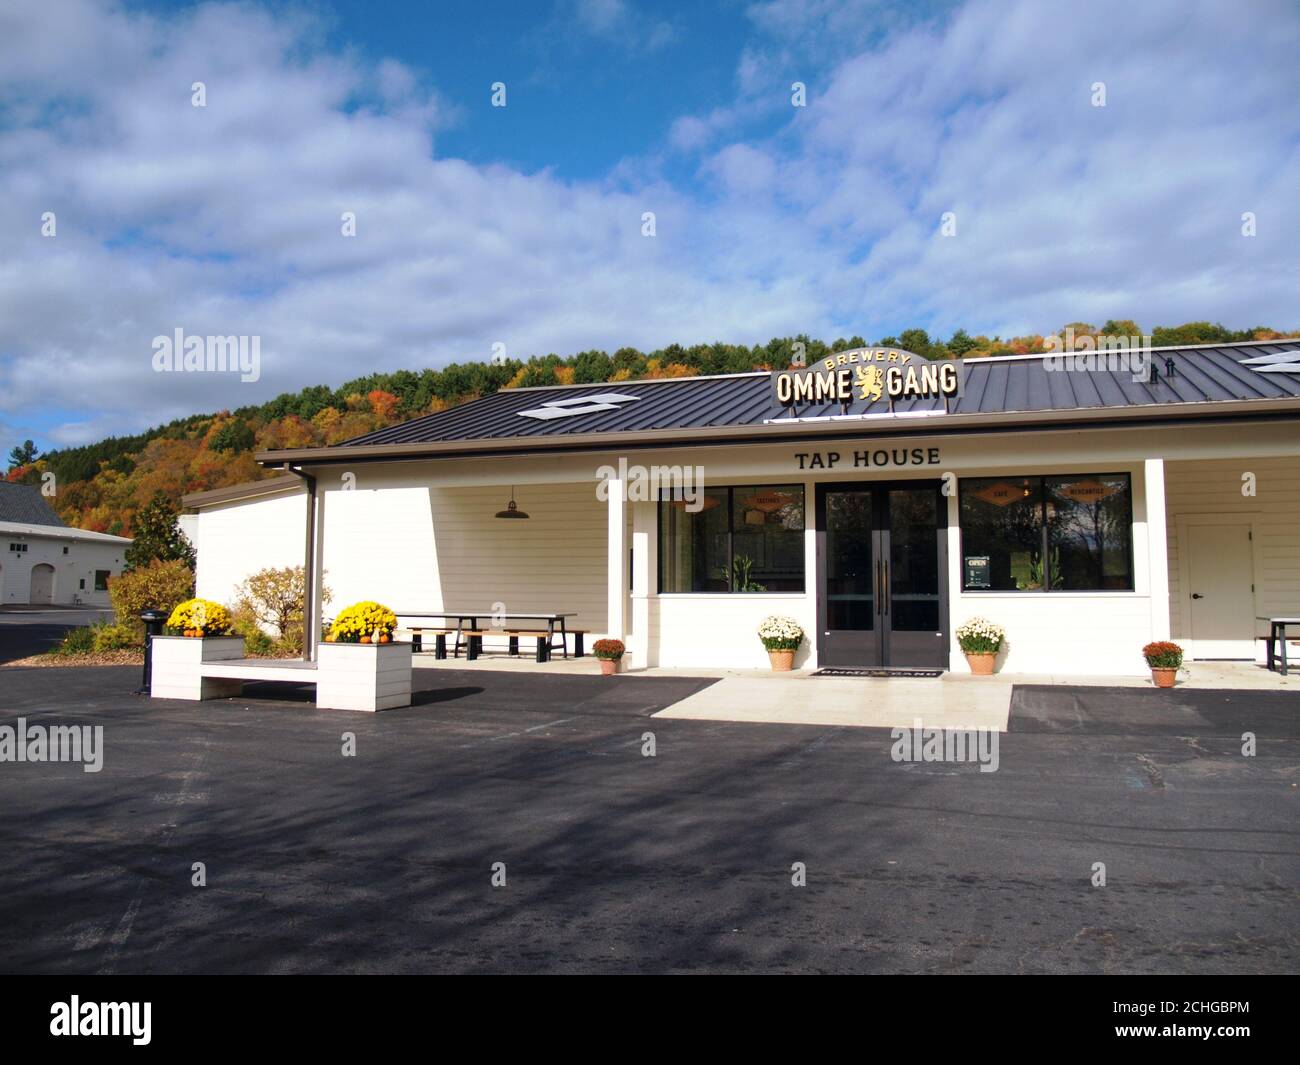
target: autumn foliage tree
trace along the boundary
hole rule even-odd
[[[128,568],[133,569],[148,565],[152,561],[179,561],[192,571],[196,562],[194,549],[179,527],[177,507],[164,492],[158,491],[147,506],[136,516],[133,541],[125,550],[125,561]]]
[[[235,606],[236,615],[242,614],[252,618],[259,627],[272,630],[288,648],[301,652],[304,641],[304,608],[306,588],[304,566],[279,568],[266,568],[251,575],[239,586]],[[327,588],[322,589],[322,605],[333,597]]]

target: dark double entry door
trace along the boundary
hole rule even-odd
[[[817,492],[817,529],[819,665],[876,668],[947,668],[947,504],[939,481],[820,485]]]

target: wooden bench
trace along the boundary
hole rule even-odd
[[[506,630],[506,634],[510,637],[509,654],[518,656],[518,637],[532,637],[538,639],[538,662],[549,661],[557,647],[554,642],[555,638],[561,640],[558,648],[567,658],[566,636],[574,636],[574,657],[583,657],[585,653],[584,641],[590,630],[569,629],[564,632],[557,630],[550,633],[540,630],[518,629],[520,630]],[[542,646],[545,646],[545,657],[542,657]]]
[[[423,649],[422,644],[423,636],[430,635],[435,636],[435,659],[443,660],[447,658],[446,637],[456,631],[442,628],[412,627],[407,629],[412,635],[412,653],[421,653]]]
[[[1263,636],[1256,636],[1256,640],[1265,642],[1265,666],[1270,671],[1277,670],[1279,662],[1283,663],[1281,671],[1283,675],[1287,675],[1287,664],[1289,660],[1286,649],[1287,638],[1278,639],[1274,634]],[[1292,647],[1300,647],[1300,640],[1290,639]]]
[[[484,653],[483,642],[484,637],[491,636],[506,635],[502,630],[466,630],[456,630],[456,640],[452,656],[458,658],[463,636],[465,638],[466,656],[466,661],[474,661]]]
[[[589,630],[570,629],[563,631],[557,629],[549,633],[539,630],[507,630],[507,634],[511,637],[509,654],[518,655],[517,636],[536,637],[539,642],[539,654],[538,661],[549,661],[556,649],[560,650],[564,657],[569,657],[565,636],[574,636],[574,657],[583,657],[585,653],[584,642]],[[544,643],[546,647],[546,657],[542,659],[540,648]],[[558,638],[560,642],[557,647],[554,641]]]
[[[153,697],[195,700],[240,697],[244,681],[296,683],[315,687],[317,707],[372,712],[411,704],[412,645],[404,642],[365,646],[326,642],[319,644],[316,662],[299,659],[245,659],[242,637],[216,637],[205,639],[154,636],[149,639],[149,692]]]
[[[505,635],[508,641],[508,654],[516,658],[519,654],[519,638],[531,638],[537,640],[536,661],[540,663],[549,662],[556,647],[553,640],[558,637],[560,641],[559,648],[567,658],[566,635],[574,636],[574,657],[583,657],[585,653],[585,639],[590,630],[571,629],[566,632],[529,629],[506,629],[502,630],[480,629],[447,630],[411,629],[412,633],[429,632],[437,633],[438,645],[437,657],[445,659],[445,637],[454,633],[456,638],[452,653],[453,657],[459,657],[463,637],[466,650],[466,661],[474,661],[484,653],[483,637]],[[415,644],[414,650],[419,650],[419,644]]]
[[[181,671],[160,661],[151,673],[150,692],[154,697],[193,699],[236,698],[241,697],[243,681],[271,681],[318,685],[317,663],[296,659],[257,659],[228,658],[212,661],[196,661]]]
[[[508,653],[512,656],[519,656],[519,641],[521,637],[535,639],[537,644],[536,649],[536,662],[541,663],[549,661],[551,648],[547,632],[539,630],[505,630],[508,640]]]
[[[508,654],[518,656],[518,641],[520,637],[536,637],[538,642],[537,659],[539,663],[549,661],[549,648],[547,638],[547,633],[527,630],[460,630],[457,634],[457,639],[453,655],[458,658],[462,635],[465,639],[467,661],[475,661],[483,652],[483,637],[503,635],[508,638]]]

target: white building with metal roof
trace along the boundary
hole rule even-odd
[[[123,572],[126,547],[132,542],[129,538],[69,527],[59,518],[36,487],[0,481],[0,605],[80,605],[109,606],[108,579]]]
[[[968,668],[952,633],[961,622],[980,615],[1005,626],[1008,643],[998,664],[1004,672],[1126,674],[1144,673],[1143,644],[1173,637],[1195,658],[1257,659],[1269,617],[1300,614],[1300,357],[1294,340],[1086,354],[975,359],[936,365],[900,349],[862,348],[781,372],[509,390],[331,447],[261,453],[258,461],[285,474],[270,481],[186,497],[198,515],[198,594],[228,602],[240,580],[259,568],[304,563],[334,593],[323,614],[359,599],[376,599],[407,616],[444,611],[574,613],[573,627],[625,640],[632,665],[762,667],[767,661],[755,629],[770,613],[794,617],[808,634],[795,666],[912,671]]]

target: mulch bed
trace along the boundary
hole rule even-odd
[[[14,660],[6,663],[0,663],[0,668],[11,667],[35,667],[39,668],[143,665],[144,658],[142,649],[124,649],[116,651],[71,655],[59,655],[47,653]],[[300,656],[290,654],[274,654],[270,655],[249,657],[284,658],[295,658]]]
[[[144,658],[142,650],[125,649],[116,651],[71,655],[42,654],[16,660],[3,664],[9,667],[72,667],[142,665]]]

